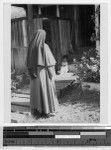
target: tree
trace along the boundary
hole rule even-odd
[[[96,51],[97,49],[99,56],[100,54],[100,5],[95,5],[95,11],[94,15],[91,16],[91,19],[94,21],[95,25],[95,31],[93,34],[92,32],[91,41],[95,41],[96,43]]]

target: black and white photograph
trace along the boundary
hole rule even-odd
[[[11,45],[11,111],[11,123],[35,123],[50,124],[54,123],[60,124],[71,123],[76,124],[89,123],[91,124],[100,123],[100,77],[101,79],[100,72],[100,42],[101,34],[100,30],[101,24],[100,20],[101,14],[101,9],[100,4],[34,4],[16,4],[12,3],[11,6],[11,16],[10,20],[11,24],[11,37],[10,41]]]

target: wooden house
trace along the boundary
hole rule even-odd
[[[26,13],[26,16],[24,12],[23,14],[25,15],[19,17],[15,15],[16,16],[11,19],[11,52],[12,70],[15,69],[18,73],[26,71],[26,65],[25,65],[27,53],[27,48],[30,41],[31,37],[36,30],[41,28],[45,29],[45,30],[47,34],[47,38],[46,42],[50,47],[58,63],[62,62],[61,61],[62,56],[66,55],[75,56],[75,57],[81,55],[83,51],[89,47],[94,47],[96,46],[96,42],[91,42],[90,38],[91,38],[92,33],[95,32],[95,24],[91,18],[91,16],[95,14],[95,5],[23,5],[21,4],[17,5],[18,4],[11,6],[14,7],[23,8]],[[99,26],[99,22],[98,20],[98,24]],[[99,16],[98,19],[99,21]]]

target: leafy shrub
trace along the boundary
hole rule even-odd
[[[19,74],[21,75],[15,74],[17,73],[13,71],[11,74],[11,88],[12,92],[13,92],[22,87],[26,84],[29,84],[30,81],[29,76],[27,73]]]
[[[100,58],[97,53],[94,53],[96,52],[95,48],[92,53],[92,49],[90,49],[89,48],[89,51],[83,53],[83,54],[80,60],[78,60],[74,58],[73,60],[73,64],[70,66],[69,67],[69,72],[73,72],[74,74],[79,76],[79,81],[81,82],[85,81],[86,82],[94,82],[99,83],[100,81]],[[95,52],[94,51],[95,50]]]

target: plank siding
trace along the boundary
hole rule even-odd
[[[29,40],[30,39],[31,39],[32,34],[38,30],[38,29],[42,28],[42,19],[40,18],[36,18],[32,20],[32,25],[33,26],[29,27],[33,29],[33,33],[30,29],[28,33],[28,23],[27,19],[22,18],[24,19],[19,19],[14,21],[14,19],[11,23],[11,65],[12,71],[14,68],[16,72],[19,73],[26,71],[26,61],[27,51]]]
[[[26,63],[27,49],[28,45],[27,32],[27,20],[26,19],[13,21],[11,23],[11,65],[12,71],[14,68],[17,73],[24,72],[26,69]]]
[[[32,35],[39,29],[44,28],[43,25],[43,18],[42,18],[38,17],[40,18],[35,18],[29,21],[28,22],[26,18],[16,20],[11,22],[11,56],[12,60],[11,61],[11,66],[13,70],[14,68],[17,73],[22,73],[26,71],[26,61],[28,44],[31,39]],[[58,63],[62,62],[61,61],[61,57],[69,52],[67,51],[70,50],[71,41],[70,36],[70,21],[66,20],[50,19],[50,24],[49,28],[50,32],[49,32],[51,39],[50,43],[51,43],[50,47]],[[46,32],[48,32],[47,30]],[[48,34],[47,35],[48,37]]]

